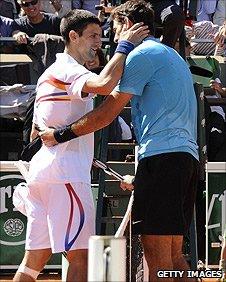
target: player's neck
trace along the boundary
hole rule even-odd
[[[69,55],[76,60],[79,64],[84,65],[85,62],[84,61],[79,52],[73,48],[70,48],[70,46],[66,46],[64,52],[65,53]]]

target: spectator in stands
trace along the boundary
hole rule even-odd
[[[60,19],[54,15],[50,14],[42,13],[40,10],[40,0],[17,0],[25,14],[26,15],[13,21],[13,36],[18,44],[27,44],[29,37],[33,37],[39,33],[43,33],[55,35],[60,35]]]
[[[216,9],[214,14],[213,17],[213,23],[218,25],[221,26],[223,25],[225,20],[226,14],[226,5],[225,0],[218,0],[217,3]]]
[[[46,13],[54,13],[59,17],[61,18],[68,12],[72,9],[73,9],[72,4],[72,0],[54,0],[48,1],[44,0],[40,0],[40,5],[41,3],[40,10]]]
[[[17,81],[15,66],[11,67],[5,65],[1,65],[0,68],[0,85],[10,85],[18,82]],[[12,19],[1,16],[0,17],[0,37],[8,37],[12,36],[12,25],[13,21]],[[12,44],[8,42],[0,42],[0,53],[12,53],[14,52],[14,48]]]
[[[197,16],[196,14],[197,21],[211,21],[213,20],[213,16],[216,10],[217,4],[217,0],[198,0],[197,7]]]
[[[175,46],[177,40],[180,36],[184,27],[185,19],[185,17],[181,8],[177,5],[175,0],[146,0],[146,1],[151,3],[154,11],[155,13],[155,22],[163,26],[163,34],[162,43],[163,43],[171,47]]]
[[[100,4],[100,0],[72,0],[72,8],[75,9],[82,9],[87,10],[97,15],[98,14],[98,10],[95,9],[95,6]]]

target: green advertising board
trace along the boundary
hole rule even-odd
[[[219,262],[222,243],[222,238],[226,224],[226,163],[222,162],[209,162],[206,166],[206,189],[207,193],[206,202],[207,206],[206,217],[206,263],[207,267],[214,268],[218,268]]]
[[[0,269],[17,269],[19,264],[20,264],[24,255],[25,246],[26,226],[26,217],[17,210],[13,205],[12,198],[15,187],[21,182],[25,182],[24,179],[16,167],[15,168],[14,162],[0,162],[0,255]],[[61,268],[61,254],[55,254],[49,262],[47,268],[56,269]]]

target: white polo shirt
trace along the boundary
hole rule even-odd
[[[49,67],[42,75],[39,79],[37,85],[37,93],[34,110],[33,122],[41,128],[50,127],[59,128],[69,124],[77,120],[88,112],[92,110],[93,106],[92,94],[83,99],[81,93],[84,84],[88,78],[95,75],[80,64],[69,55],[65,53],[57,54],[56,62]],[[90,173],[93,157],[94,142],[92,133],[49,148],[43,145],[41,149],[34,155],[30,163],[29,178],[28,182],[33,181],[66,183],[67,182],[77,182],[90,183]]]

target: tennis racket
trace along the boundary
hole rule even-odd
[[[92,165],[98,168],[103,169],[105,173],[113,177],[118,180],[122,181],[124,179],[123,176],[118,173],[111,168],[107,165],[99,160],[98,160],[95,158],[94,157]]]

